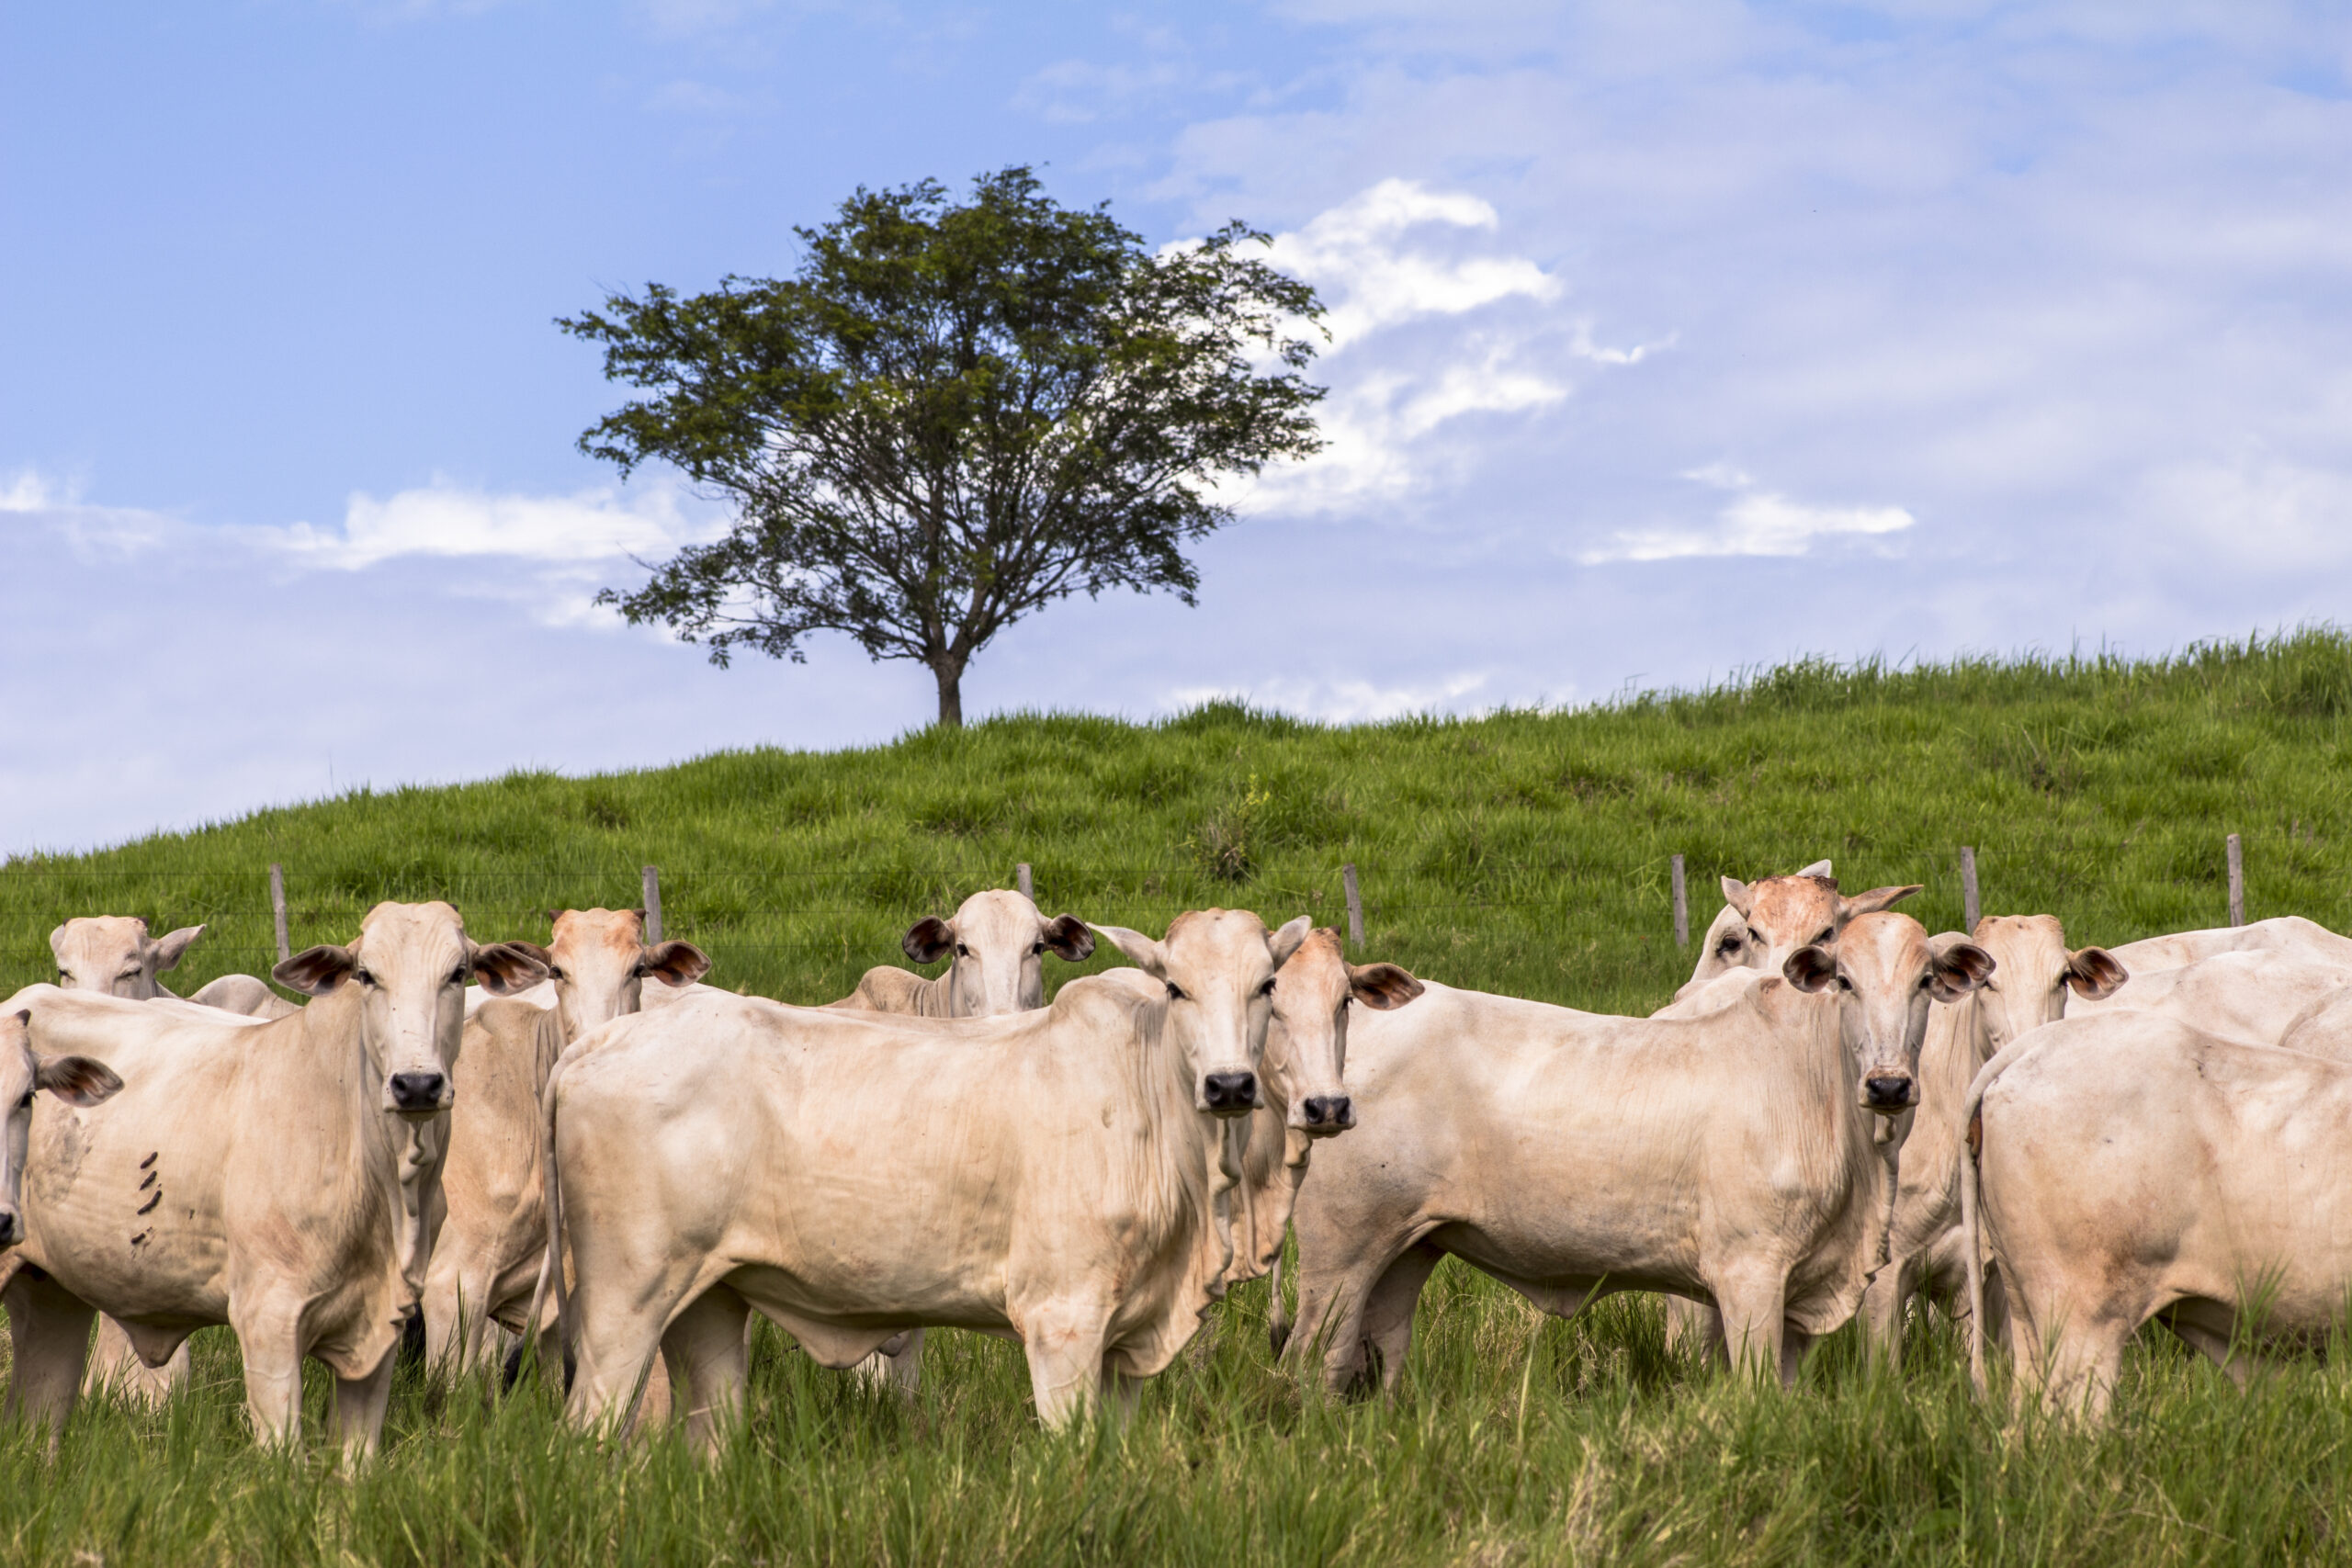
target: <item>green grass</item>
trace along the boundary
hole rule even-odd
[[[45,978],[49,927],[75,912],[212,924],[175,981],[269,963],[266,865],[285,864],[295,943],[347,939],[378,897],[450,897],[478,937],[545,936],[547,908],[637,902],[638,867],[660,864],[668,929],[709,949],[720,981],[797,1001],[831,999],[894,953],[903,926],[1032,862],[1044,904],[1153,931],[1179,908],[1213,903],[1340,920],[1341,863],[1361,868],[1373,954],[1450,982],[1608,1010],[1647,1010],[1689,970],[1669,931],[1668,856],[1689,857],[1694,928],[1713,915],[1717,872],[1753,876],[1834,854],[1845,886],[1924,882],[1911,908],[1936,929],[1958,923],[1957,846],[1977,846],[1987,911],[2058,913],[2078,943],[2222,922],[2224,833],[2243,833],[2252,916],[2293,912],[2352,927],[2352,637],[2320,629],[2154,660],[1977,660],[1912,671],[1801,662],[1700,694],[1651,696],[1598,709],[1331,728],[1219,705],[1152,727],[1068,716],[1022,716],[860,751],[727,753],[666,770],[582,780],[527,773],[460,788],[364,792],[80,857],[20,857],[0,869],[0,983]],[[197,1390],[164,1415],[89,1407],[52,1464],[28,1436],[0,1431],[0,1562],[2259,1562],[2352,1560],[2352,1413],[2341,1361],[2294,1364],[2248,1398],[2164,1341],[2134,1350],[2111,1432],[2010,1431],[1968,1401],[1960,1349],[1938,1325],[1914,1325],[1912,1365],[1895,1380],[1862,1369],[1849,1329],[1818,1351],[1793,1397],[1713,1377],[1667,1356],[1654,1303],[1622,1301],[1561,1324],[1450,1262],[1425,1295],[1407,1392],[1395,1404],[1327,1405],[1269,1363],[1263,1284],[1241,1288],[1123,1432],[1058,1438],[1035,1429],[1016,1348],[961,1334],[935,1336],[922,1403],[903,1411],[776,1349],[759,1360],[754,1420],[714,1471],[659,1441],[621,1455],[569,1438],[534,1390],[493,1408],[474,1384],[438,1397],[402,1373],[379,1466],[353,1482],[335,1478],[317,1443],[295,1459],[254,1450],[244,1432],[232,1341],[199,1336]]]

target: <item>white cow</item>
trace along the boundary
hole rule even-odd
[[[548,1073],[566,1044],[616,1017],[637,1012],[648,979],[671,988],[691,985],[710,969],[707,955],[682,940],[646,944],[640,912],[598,908],[559,912],[548,948],[515,942],[546,964],[548,980],[514,997],[495,998],[468,1016],[454,1071],[456,1095],[440,1187],[445,1210],[424,1286],[422,1321],[424,1356],[435,1368],[476,1369],[495,1348],[486,1330],[491,1323],[522,1333],[546,1241],[540,1099]],[[538,1006],[531,998],[542,991],[551,1005]]]
[[[1991,975],[1991,956],[1965,942],[1933,951],[1917,920],[1883,912],[1851,919],[1832,947],[1801,946],[1775,976],[1758,976],[1731,1005],[1691,1019],[1623,1019],[1433,985],[1409,1008],[1357,1020],[1350,1038],[1349,1087],[1367,1132],[1322,1150],[1295,1212],[1302,1281],[1294,1356],[1318,1345],[1328,1382],[1341,1389],[1363,1376],[1374,1355],[1390,1389],[1401,1375],[1419,1291],[1442,1256],[1453,1254],[1562,1315],[1623,1289],[1667,1292],[1718,1306],[1734,1361],[1793,1375],[1804,1347],[1852,1314],[1883,1241],[1888,1195],[1873,1123],[1915,1103],[1917,1066],[1931,999],[1954,1000]]]
[[[2037,1392],[2047,1407],[2104,1420],[2126,1342],[2153,1317],[2244,1382],[2250,1368],[2243,1341],[2252,1333],[2258,1349],[2322,1346],[2340,1325],[2352,1282],[2352,1249],[2339,1219],[2345,1192],[2352,1188],[2352,1066],[2273,1047],[2224,1040],[2170,1016],[2124,1011],[2058,1021],[2034,1032],[2030,1049],[1987,1066],[1971,1090],[1981,1150],[1963,1184],[1964,1252],[1970,1263],[1972,1368],[1981,1389],[1986,1325],[1979,1244],[2000,1268],[2020,1397]]]
[[[45,1090],[65,1103],[85,1110],[105,1101],[122,1088],[119,1077],[101,1062],[77,1055],[41,1057],[30,1044],[29,1009],[0,1014],[0,1114],[5,1114],[5,1131],[0,1131],[0,1249],[14,1247],[24,1239],[23,1173],[36,1090]]]
[[[1846,923],[1862,915],[1880,912],[1921,890],[1918,885],[1880,887],[1847,899],[1827,872],[1829,862],[1821,862],[1798,873],[1747,884],[1725,875],[1721,881],[1727,906],[1712,925],[1691,976],[1677,992],[1673,1001],[1651,1016],[1686,1018],[1738,994],[1738,987],[1717,985],[1727,976],[1776,973],[1799,946],[1832,944]]]
[[[2113,956],[2135,976],[2146,976],[2228,953],[2267,951],[2299,951],[2313,958],[2352,966],[2352,941],[2301,916],[2271,918],[2242,926],[2201,930],[2148,938],[2112,948]]]
[[[2301,946],[2281,946],[2265,949],[2227,951],[2176,967],[2132,976],[2129,982],[2099,999],[2083,998],[2073,1010],[2076,1017],[2126,1011],[2156,1011],[2214,1034],[2255,1043],[2276,1044],[2300,1016],[2352,988],[2352,967]]]
[[[1090,957],[1095,943],[1084,922],[1066,913],[1046,920],[1026,894],[993,889],[967,897],[950,920],[933,916],[916,921],[902,937],[902,949],[914,963],[926,965],[953,954],[949,969],[929,979],[891,964],[869,969],[853,993],[831,1007],[936,1018],[984,1018],[1044,1007],[1043,957],[1047,951],[1070,963]]]
[[[1963,1293],[1965,1271],[1960,1233],[1960,1177],[1965,1125],[1963,1110],[1973,1077],[1987,1061],[2015,1040],[2065,1014],[2070,994],[2093,1002],[2113,994],[2130,977],[2110,953],[2095,946],[2069,951],[2061,921],[2051,916],[1985,916],[1967,939],[1993,956],[1994,975],[1958,1001],[1933,1007],[1920,1058],[1920,1103],[1900,1120],[1894,1144],[1901,1149],[1888,1260],[1875,1274],[1864,1296],[1863,1321],[1872,1347],[1899,1364],[1904,1309],[1912,1292],[1924,1285],[1947,1303]],[[1938,947],[1961,940],[1949,934],[1931,939]]]
[[[418,1298],[431,1243],[431,1219],[469,973],[497,988],[521,987],[544,976],[537,960],[512,945],[475,946],[447,904],[383,904],[371,910],[351,947],[315,946],[277,966],[275,978],[318,999],[276,1022],[209,1021],[184,1010],[34,986],[6,1006],[29,1009],[33,1044],[93,1056],[122,1075],[126,1088],[96,1109],[37,1108],[24,1177],[28,1235],[4,1291],[14,1344],[10,1406],[61,1431],[77,1398],[94,1308],[122,1323],[147,1365],[161,1365],[198,1326],[226,1322],[238,1333],[250,1414],[263,1439],[288,1443],[299,1435],[301,1358],[315,1355],[336,1375],[335,1426],[348,1458],[372,1452],[390,1386],[393,1347]]]
[[[146,920],[134,917],[78,917],[63,922],[50,934],[60,987],[141,999],[175,997],[160,980],[160,975],[175,967],[205,929],[202,925],[176,929],[159,940],[151,938]],[[254,976],[229,974],[210,982],[186,999],[235,1013],[267,1019],[284,1016],[296,1009]]]
[[[1161,942],[1121,928],[1097,927],[1159,986],[1108,976],[1070,982],[1046,1010],[991,1020],[937,1021],[708,995],[605,1026],[566,1052],[547,1090],[555,1176],[548,1264],[568,1238],[578,1286],[561,1313],[577,1366],[568,1411],[582,1427],[624,1416],[658,1348],[694,1441],[707,1449],[741,1398],[747,1313],[756,1309],[788,1330],[823,1365],[851,1367],[908,1327],[967,1326],[1023,1342],[1040,1417],[1057,1427],[1169,1363],[1221,1292],[1232,1248],[1225,1211],[1253,1106],[1276,969],[1306,935],[1304,917],[1271,935],[1254,914],[1210,909],[1179,916]]]

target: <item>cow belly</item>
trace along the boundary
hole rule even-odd
[[[1619,1234],[1578,1235],[1509,1233],[1487,1226],[1453,1224],[1440,1226],[1427,1237],[1427,1244],[1459,1257],[1551,1310],[1568,1311],[1605,1280],[1611,1291],[1622,1289],[1665,1292],[1704,1298],[1706,1291],[1690,1247],[1654,1235]],[[1545,1295],[1573,1298],[1566,1307],[1555,1306]]]

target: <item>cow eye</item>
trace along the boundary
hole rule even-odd
[[[1854,988],[1849,979],[1841,974],[1836,977],[1837,986],[1841,991],[1851,992]]]
[[[1834,927],[1826,927],[1812,941],[1812,945],[1824,945],[1832,942],[1837,934]]]
[[[1740,939],[1736,935],[1727,935],[1718,945],[1718,955],[1726,957],[1739,951],[1742,944]]]
[[[1186,995],[1179,986],[1172,982],[1166,982],[1166,991],[1170,1001],[1181,1001],[1186,999]]]
[[[956,953],[960,957],[967,957],[971,956],[971,951],[967,944],[959,942],[956,947]]]
[[[34,1098],[34,1091],[28,1088],[17,1103],[17,1108],[21,1110],[28,1108],[32,1105]]]
[[[353,972],[353,978],[363,987],[372,987],[377,985],[376,977],[369,971],[363,967],[356,967]]]
[[[141,977],[143,972],[141,968],[134,966],[120,973],[118,976],[118,980],[135,980]]]
[[[1045,942],[1039,941],[1034,944],[1031,951],[1033,955],[1042,955],[1046,948]]]
[[[468,971],[465,967],[461,966],[452,971],[446,984],[456,986],[463,986],[468,978]]]
[[[61,987],[70,987],[70,976],[67,971],[61,968],[57,972],[56,983]]]
[[[566,977],[564,971],[559,966],[550,964],[548,969],[548,977],[552,980],[561,981]],[[639,974],[643,971],[640,965]]]

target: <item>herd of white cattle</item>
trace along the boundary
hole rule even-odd
[[[436,1372],[493,1368],[503,1343],[561,1349],[572,1423],[609,1430],[673,1419],[708,1449],[743,1401],[752,1313],[781,1325],[817,1362],[912,1389],[928,1325],[963,1326],[1018,1340],[1046,1423],[1132,1402],[1235,1282],[1267,1275],[1296,1235],[1297,1312],[1273,1289],[1275,1353],[1315,1360],[1332,1389],[1402,1376],[1422,1285],[1451,1254],[1560,1314],[1619,1291],[1667,1293],[1673,1330],[1730,1364],[1793,1377],[1806,1345],[1860,1314],[1871,1345],[1894,1358],[1913,1296],[1968,1318],[1980,1382],[1988,1337],[2011,1357],[2019,1394],[2102,1416],[2129,1337],[2153,1317],[2243,1379],[2254,1356],[2325,1339],[2352,1297],[2352,1246],[2335,1219],[2352,1181],[2352,942],[2301,918],[2074,950],[2052,916],[1996,916],[1939,936],[1893,908],[1914,886],[1842,897],[1826,863],[1725,889],[1691,981],[1650,1018],[1611,1016],[1442,986],[1388,964],[1350,964],[1335,931],[1215,908],[1178,916],[1160,941],[989,891],[907,931],[903,950],[939,977],[881,966],[829,1007],[797,1007],[701,984],[710,962],[685,942],[646,942],[639,911],[565,910],[548,942],[475,943],[448,904],[379,904],[350,945],[310,947],[272,972],[305,1006],[237,976],[179,999],[162,984],[201,928],[154,938],[133,918],[73,918],[51,934],[59,976],[1,1003],[0,1295],[11,1329],[10,1412],[60,1431],[80,1395],[105,1383],[160,1402],[187,1380],[186,1338],[209,1324],[236,1332],[252,1420],[265,1441],[297,1438],[304,1356],[333,1371],[334,1431],[351,1458],[373,1451],[402,1337],[417,1324]],[[1085,960],[1101,936],[1134,965],[1066,982],[1046,1006],[1043,957]]]

